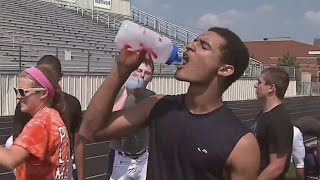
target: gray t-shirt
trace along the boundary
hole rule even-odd
[[[318,137],[318,140],[320,140],[320,120],[310,116],[304,116],[297,119],[292,120],[292,124],[297,127],[299,128],[303,135],[309,135]]]
[[[110,148],[124,152],[134,154],[143,150],[147,148],[148,147],[149,137],[149,132],[148,127],[144,129],[139,131],[135,133],[125,137],[123,137],[119,139],[114,139],[111,141]],[[146,88],[145,92],[140,95],[134,96],[129,96],[124,107],[124,108],[128,108],[137,104],[143,100],[155,94],[154,92],[147,89]]]

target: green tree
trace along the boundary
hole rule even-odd
[[[276,65],[281,66],[286,66],[293,67],[297,69],[299,68],[299,64],[297,62],[297,58],[289,53],[288,51],[287,53],[283,55],[284,56],[278,58],[278,64]]]
[[[290,78],[294,78],[296,81],[296,89],[298,94],[301,93],[301,73],[299,69],[299,65],[297,61],[297,58],[289,53],[288,51],[287,53],[283,55],[284,56],[278,58],[278,61],[277,65],[283,67],[288,73],[290,77]]]

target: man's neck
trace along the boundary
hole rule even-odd
[[[143,88],[135,89],[134,96],[139,96],[143,94],[146,90],[146,89],[144,86]]]
[[[263,112],[268,112],[280,104],[282,104],[282,100],[276,97],[267,97],[264,101]]]
[[[185,100],[186,105],[189,111],[194,114],[205,114],[210,112],[222,106],[223,104],[221,94],[218,90],[217,87],[219,86],[212,86],[212,87],[197,85],[190,85]]]

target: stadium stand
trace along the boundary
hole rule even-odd
[[[98,21],[92,21],[86,13],[78,14],[76,10],[57,6],[56,4],[39,0],[0,0],[0,67],[3,70],[16,70],[19,65],[19,56],[21,56],[22,67],[27,67],[32,66],[39,58],[45,54],[57,55],[62,60],[63,71],[66,72],[90,73],[101,72],[109,72],[112,64],[119,53],[119,49],[114,42],[117,28],[121,25],[121,20],[131,18],[126,16],[111,14],[104,16],[108,18],[108,23]],[[172,74],[175,68],[157,64],[155,74],[161,74]],[[175,41],[181,48],[186,43],[179,41]],[[103,16],[101,12],[99,16],[103,20]],[[114,22],[113,27],[110,26],[110,22]],[[18,48],[21,44],[21,50]]]
[[[44,54],[51,54],[56,55],[58,51],[70,50],[72,54],[71,61],[62,61],[64,70],[68,71],[68,68],[76,69],[80,71],[85,70],[88,63],[88,52],[92,53],[90,59],[92,62],[91,66],[93,70],[96,67],[104,67],[104,71],[108,70],[110,63],[114,62],[115,57],[120,51],[113,42],[116,32],[109,29],[103,23],[95,23],[89,19],[72,12],[70,10],[62,8],[50,3],[42,1],[21,0],[12,1],[0,0],[0,6],[1,10],[0,15],[0,23],[1,27],[0,32],[8,39],[1,42],[1,63],[5,61],[17,65],[19,54],[19,44],[22,45],[21,59],[25,67],[32,65]],[[64,53],[59,53],[59,59],[65,59]]]

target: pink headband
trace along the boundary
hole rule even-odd
[[[54,97],[55,93],[55,90],[52,84],[42,72],[38,69],[34,67],[31,67],[25,70],[25,72],[26,72],[30,75],[39,83],[48,91],[49,96]]]

